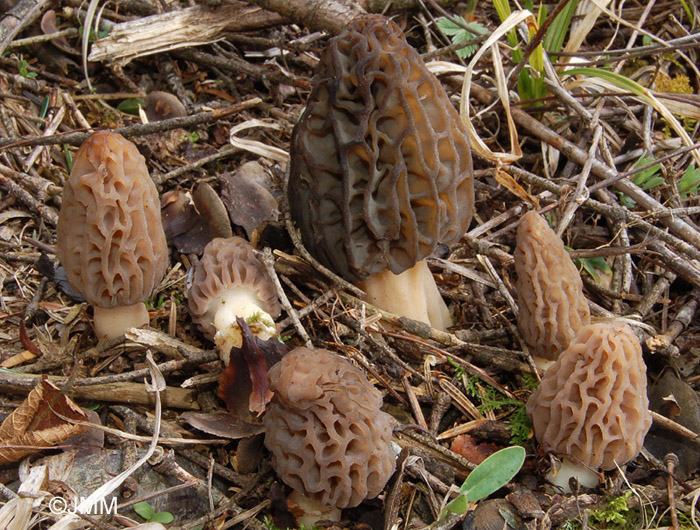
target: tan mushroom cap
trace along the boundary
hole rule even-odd
[[[168,264],[167,245],[161,221],[158,193],[148,173],[144,158],[133,143],[116,133],[101,131],[93,134],[82,144],[74,160],[73,169],[63,191],[62,206],[57,228],[57,257],[65,269],[69,283],[93,305],[100,308],[109,308],[134,305],[145,300],[162,279]]]
[[[343,508],[358,506],[364,499],[375,497],[383,490],[395,467],[395,458],[391,448],[392,418],[380,410],[382,399],[381,393],[371,385],[363,373],[343,358],[326,350],[318,349],[296,348],[269,371],[270,388],[274,395],[264,419],[265,429],[265,445],[272,452],[273,466],[282,480],[299,493],[322,505]]]
[[[247,290],[256,299],[263,310],[274,318],[278,317],[281,311],[275,287],[262,264],[257,258],[250,244],[240,237],[235,236],[230,238],[214,238],[205,248],[202,257],[195,269],[191,286],[188,293],[188,302],[192,319],[209,339],[213,339],[217,331],[214,325],[214,319],[223,302],[222,298],[226,292],[235,289]]]
[[[466,129],[437,78],[429,72],[416,50],[409,45],[398,25],[380,15],[369,15],[352,21],[342,33],[329,41],[313,79],[314,88],[292,136],[289,187],[289,198],[292,216],[300,228],[303,242],[314,257],[350,281],[358,281],[386,270],[398,275],[432,253],[439,242],[448,244],[460,239],[471,219],[474,201],[471,153]]]
[[[536,438],[545,449],[569,458],[574,462],[595,469],[610,470],[631,460],[639,453],[652,422],[648,407],[646,370],[639,341],[629,326],[621,323],[610,322],[592,324],[584,327],[552,366],[548,368],[538,388],[527,401],[527,411],[532,419]]]
[[[589,308],[583,292],[583,285],[579,272],[569,256],[562,241],[549,226],[544,218],[533,210],[524,215],[518,227],[514,257],[517,276],[516,289],[518,297],[518,327],[525,342],[535,356],[553,360],[568,346],[571,340],[590,320]]]

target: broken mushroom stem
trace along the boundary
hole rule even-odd
[[[420,260],[413,267],[399,274],[395,274],[388,270],[384,270],[356,284],[366,293],[364,300],[369,303],[386,311],[429,324],[431,327],[444,331],[452,324],[451,314],[439,292],[435,281],[425,260]]]
[[[564,457],[550,470],[546,477],[551,484],[559,488],[564,493],[572,493],[571,484],[571,479],[576,479],[580,486],[587,488],[594,488],[600,483],[600,478],[598,473],[582,464],[577,464],[568,458]]]
[[[231,288],[220,295],[220,306],[214,315],[213,324],[216,330],[214,341],[220,354],[227,365],[232,347],[242,347],[242,332],[236,318],[243,318],[255,336],[263,340],[267,340],[278,335],[274,320],[261,306],[260,301],[251,290],[244,288]]]

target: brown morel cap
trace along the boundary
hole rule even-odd
[[[146,299],[162,279],[168,264],[167,244],[161,221],[158,193],[148,173],[144,158],[133,143],[116,133],[101,131],[93,134],[82,144],[75,158],[71,174],[63,189],[62,205],[57,228],[57,257],[65,269],[69,283],[94,306],[105,308],[133,305]]]
[[[282,480],[296,491],[323,505],[344,508],[358,506],[365,498],[373,498],[381,492],[394,470],[395,460],[391,446],[392,418],[380,410],[382,397],[379,391],[371,385],[363,373],[343,358],[326,350],[318,349],[297,348],[272,367],[269,373],[270,387],[274,395],[264,419],[265,429],[265,445],[272,452],[273,466]]]
[[[527,401],[527,411],[532,419],[537,440],[547,450],[568,457],[574,462],[596,469],[608,470],[632,460],[639,453],[652,420],[648,409],[646,367],[643,361],[640,343],[628,324],[608,323],[592,324],[584,327],[552,366],[548,368],[538,388]]]
[[[192,319],[210,340],[217,333],[212,320],[220,307],[220,299],[226,290],[238,288],[246,289],[253,293],[264,311],[274,318],[278,317],[281,311],[276,290],[263,265],[255,256],[252,246],[243,238],[235,236],[229,238],[216,238],[209,242],[205,248],[201,259],[195,269],[191,286],[188,295],[188,302]]]
[[[516,289],[518,297],[518,326],[522,336],[534,356],[555,360],[581,328],[590,322],[590,315],[588,305],[583,293],[583,284],[579,273],[568,254],[562,241],[538,213],[531,211],[524,215],[518,227],[514,257],[517,276]]]
[[[313,80],[314,88],[292,137],[289,195],[292,216],[299,226],[304,244],[317,259],[350,281],[357,281],[387,269],[397,275],[433,252],[438,242],[449,244],[460,238],[471,220],[474,201],[471,153],[466,129],[437,78],[429,72],[416,50],[410,46],[396,24],[380,15],[370,15],[355,20],[340,34],[329,41]]]

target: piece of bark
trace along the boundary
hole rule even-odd
[[[338,0],[329,1],[325,0],[251,0],[250,3],[270,11],[274,11],[293,22],[304,25],[312,30],[324,30],[334,35],[341,32],[351,20],[367,13],[357,2]]]
[[[224,33],[251,30],[283,23],[284,19],[278,14],[264,11],[259,8],[237,0],[228,0],[219,7],[198,6],[142,18],[115,25],[108,37],[99,40],[93,44],[88,60],[93,61],[106,61],[112,64],[124,65],[136,57],[207,44],[222,38]]]
[[[76,399],[114,403],[140,404],[153,406],[155,402],[154,393],[148,391],[143,383],[119,382],[87,386],[74,386],[65,394]],[[172,387],[167,387],[161,394],[162,407],[194,410],[199,410],[199,405],[197,401],[197,390]],[[0,393],[26,394],[35,387],[41,376],[32,374],[0,373]],[[67,378],[56,376],[48,376],[48,380],[60,385]]]

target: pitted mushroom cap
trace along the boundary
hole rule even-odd
[[[62,206],[57,227],[57,257],[65,269],[70,285],[82,294],[92,305],[104,308],[127,306],[141,302],[149,296],[165,274],[168,261],[167,244],[161,221],[158,193],[148,173],[144,158],[133,143],[116,133],[101,131],[93,134],[82,144],[74,160],[73,170],[63,189]]]
[[[518,227],[514,257],[517,276],[516,289],[518,297],[518,326],[522,336],[533,355],[554,361],[581,328],[590,323],[590,312],[583,290],[583,285],[579,272],[569,256],[562,241],[537,212],[531,211],[524,215]]]
[[[318,260],[350,281],[357,281],[387,269],[397,275],[432,253],[438,243],[452,243],[460,238],[471,220],[474,201],[471,153],[466,129],[440,83],[428,69],[396,24],[380,15],[370,15],[355,20],[341,34],[330,40],[313,79],[314,88],[292,137],[289,193],[291,212],[300,229],[305,246]]]
[[[270,387],[274,395],[265,418],[265,445],[272,452],[273,466],[282,480],[296,491],[323,505],[342,508],[358,506],[365,498],[373,498],[381,492],[394,470],[395,460],[391,447],[392,425],[391,417],[380,410],[382,399],[380,392],[370,384],[363,373],[343,358],[328,351],[297,348],[272,367],[269,373]]]
[[[527,401],[527,411],[532,419],[536,438],[545,449],[568,457],[573,461],[595,469],[608,470],[632,460],[639,453],[652,420],[648,407],[646,370],[639,341],[628,325],[608,322],[585,326],[553,365],[548,368],[538,388]]]
[[[276,290],[263,265],[257,258],[250,244],[242,238],[234,236],[230,238],[216,238],[209,242],[205,248],[201,259],[195,269],[188,295],[188,302],[192,319],[206,336],[212,339],[217,332],[213,324],[215,314],[221,306],[222,295],[227,291],[233,289],[249,290],[260,303],[262,309],[275,319],[281,312]]]

